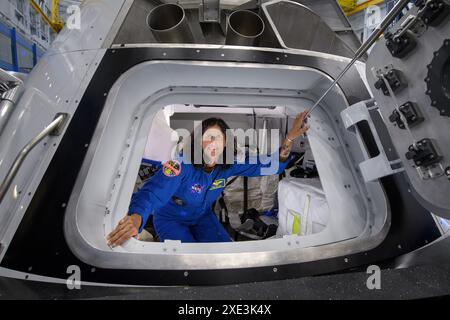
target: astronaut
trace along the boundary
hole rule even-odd
[[[139,191],[133,194],[127,215],[119,221],[118,225],[107,237],[108,245],[112,247],[119,246],[132,237],[136,237],[143,229],[149,217],[153,213],[153,224],[160,240],[179,240],[183,242],[227,242],[232,241],[212,210],[212,204],[219,197],[225,186],[226,179],[232,176],[242,176],[253,177],[266,175],[264,170],[270,167],[272,163],[264,163],[257,159],[251,162],[248,156],[243,163],[236,162],[236,158],[230,163],[225,162],[227,132],[231,128],[221,119],[212,118],[202,121],[201,139],[192,139],[191,152],[185,152],[192,157],[187,162],[185,156],[170,160],[164,163],[151,179],[147,181]],[[290,153],[294,140],[304,134],[309,128],[306,119],[307,111],[298,114],[279,151],[270,156],[279,161],[277,170],[271,174],[279,174],[283,172],[290,161]],[[194,142],[200,140],[202,156],[200,163],[193,162],[195,146]]]

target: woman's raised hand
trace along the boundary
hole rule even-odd
[[[308,111],[304,111],[300,113],[299,113],[295,119],[292,128],[289,132],[287,136],[289,140],[293,140],[301,136],[308,130],[310,126],[307,123],[307,117]]]

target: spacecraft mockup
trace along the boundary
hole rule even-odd
[[[132,238],[122,246],[111,249],[104,239],[126,212],[139,170],[149,134],[161,109],[173,129],[211,114],[221,114],[236,127],[254,118],[256,128],[288,128],[290,118],[299,112],[310,109],[350,61],[361,44],[352,32],[334,29],[305,1],[272,0],[267,2],[251,1],[243,3],[208,1],[179,4],[146,0],[89,0],[82,4],[81,29],[63,29],[51,47],[25,80],[1,71],[0,141],[0,276],[49,282],[65,283],[69,266],[80,267],[83,283],[125,285],[214,285],[284,279],[361,269],[373,264],[392,267],[407,267],[424,263],[450,263],[450,241],[440,226],[439,218],[450,219],[450,4],[448,0],[420,0],[384,33],[368,54],[357,61],[310,115],[308,141],[320,181],[320,191],[311,187],[317,199],[326,200],[329,210],[326,223],[318,232],[279,232],[271,238],[227,243],[193,243],[144,241]],[[287,175],[279,179],[277,200],[281,211],[300,198],[303,180]],[[154,140],[155,150],[166,142]],[[285,220],[279,223],[288,231]]]

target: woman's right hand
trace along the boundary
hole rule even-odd
[[[142,221],[142,217],[138,214],[131,214],[133,215],[128,215],[121,219],[118,224],[116,228],[107,236],[108,246],[115,247],[121,245],[126,241],[132,237],[138,236],[139,231]]]

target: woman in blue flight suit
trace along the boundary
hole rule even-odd
[[[113,247],[120,245],[130,238],[135,236],[142,231],[149,216],[153,213],[153,224],[160,240],[180,240],[184,242],[226,242],[231,241],[229,235],[218,220],[211,207],[215,200],[219,197],[225,186],[226,179],[232,176],[243,176],[252,177],[264,175],[261,170],[271,168],[272,163],[262,164],[258,159],[255,164],[239,163],[228,164],[222,160],[225,154],[226,134],[229,127],[222,119],[211,118],[202,122],[202,160],[202,164],[192,164],[188,161],[183,161],[183,158],[167,161],[143,187],[133,195],[129,208],[128,214],[120,220],[118,226],[107,236],[108,244]],[[296,118],[292,127],[280,149],[278,170],[271,174],[279,174],[283,172],[288,164],[290,153],[294,139],[304,134],[310,128],[306,123],[306,112],[301,112]],[[275,153],[271,159],[279,154]]]

